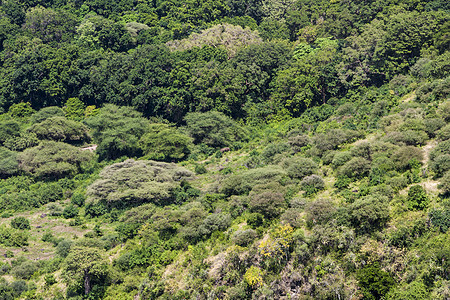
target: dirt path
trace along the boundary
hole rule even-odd
[[[424,156],[422,162],[424,167],[427,168],[428,168],[429,157],[429,153],[436,147],[437,143],[437,141],[435,140],[431,140],[427,142],[427,144],[423,147],[422,148],[423,154]]]

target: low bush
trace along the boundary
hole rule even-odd
[[[281,166],[286,170],[288,175],[292,178],[299,178],[299,179],[317,172],[318,166],[312,159],[300,157],[292,157],[286,159],[282,161]]]
[[[332,160],[331,165],[334,169],[336,169],[352,159],[352,155],[349,151],[346,151],[342,152],[337,152],[334,156]]]
[[[367,175],[370,170],[371,165],[369,161],[361,157],[354,157],[338,169],[338,174],[341,176],[345,176],[349,178],[361,178]]]
[[[30,261],[26,261],[12,268],[11,272],[15,277],[28,280],[33,274],[39,270],[38,265],[37,263]]]
[[[381,229],[388,220],[389,218],[389,210],[388,199],[380,195],[369,195],[356,200],[355,202],[350,205],[350,220],[352,224],[358,231],[358,232],[363,234],[372,232],[372,231]]]
[[[443,154],[432,158],[434,159],[430,161],[429,165],[431,169],[435,172],[437,177],[439,177],[443,176],[443,174],[449,170],[450,170],[450,154]]]
[[[416,210],[422,210],[426,208],[428,204],[429,200],[427,196],[426,192],[422,186],[418,185],[415,185],[411,186],[408,192],[407,201],[409,209]]]
[[[325,188],[325,184],[323,180],[320,176],[316,175],[312,175],[304,177],[300,184],[301,184],[302,189],[305,191],[307,196],[311,195]]]
[[[65,219],[73,218],[77,216],[78,216],[78,208],[74,206],[72,204],[64,208],[62,214]]]
[[[267,191],[252,195],[249,204],[251,211],[262,214],[269,219],[277,217],[287,208],[287,204],[282,193],[271,191]]]
[[[15,247],[20,247],[27,246],[28,244],[28,240],[29,236],[28,232],[25,232],[25,231],[12,228],[9,228],[3,225],[0,225],[0,243],[6,246]]]
[[[423,158],[423,155],[422,150],[413,146],[403,146],[405,147],[400,147],[398,150],[393,153],[392,157],[391,157],[394,162],[395,165],[398,170],[403,171],[411,168],[412,164],[413,163],[417,162],[421,162]]]
[[[27,230],[31,229],[29,220],[24,217],[20,216],[20,217],[13,218],[11,221],[11,227],[16,229],[23,230]]]

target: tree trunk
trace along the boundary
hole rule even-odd
[[[85,295],[88,295],[89,294],[91,290],[91,286],[90,277],[86,269],[84,276],[84,287]]]

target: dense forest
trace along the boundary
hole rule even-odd
[[[450,1],[439,0],[83,0],[0,0],[0,299],[130,299],[327,299],[450,300]]]

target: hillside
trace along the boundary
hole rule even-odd
[[[204,1],[8,0],[0,2],[0,247],[0,299],[392,299],[450,299],[450,194],[449,7],[446,1],[312,1],[308,0]]]

